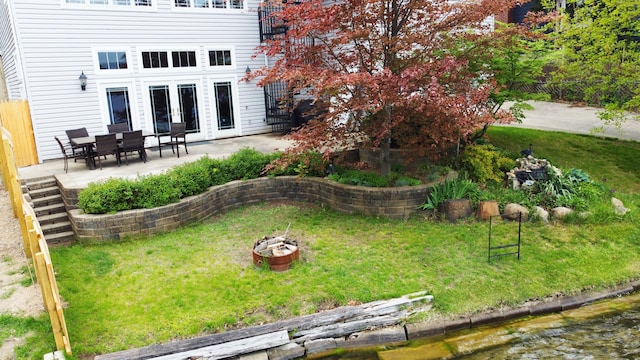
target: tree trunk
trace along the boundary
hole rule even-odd
[[[381,142],[380,149],[380,167],[381,175],[387,177],[391,174],[390,151],[390,137]]]

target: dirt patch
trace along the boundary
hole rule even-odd
[[[0,182],[0,228],[2,232],[0,239],[0,314],[27,317],[36,317],[44,312],[44,305],[39,285],[35,281],[35,274],[29,266],[30,262],[25,256],[22,237],[19,222],[13,215],[8,193]],[[11,337],[2,343],[0,349],[0,359],[14,359],[14,348],[23,343],[24,339]],[[30,282],[33,276],[34,282]]]

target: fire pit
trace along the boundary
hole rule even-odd
[[[291,266],[292,262],[298,260],[299,256],[299,250],[297,242],[293,239],[289,239],[283,236],[273,237],[265,237],[253,244],[253,259],[254,265],[258,268],[262,268],[267,265],[274,271],[287,271]]]

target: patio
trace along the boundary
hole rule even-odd
[[[288,140],[283,139],[282,135],[270,133],[264,134],[207,141],[188,143],[189,154],[185,154],[182,150],[179,159],[167,146],[163,150],[163,157],[160,158],[157,146],[146,149],[148,161],[145,163],[135,156],[130,159],[128,166],[123,163],[118,167],[115,158],[110,156],[103,163],[103,169],[91,170],[86,166],[84,161],[69,161],[69,172],[65,174],[63,167],[63,159],[48,160],[43,163],[19,168],[19,175],[21,180],[34,179],[55,176],[64,188],[85,188],[89,183],[112,177],[134,178],[140,175],[144,175],[160,173],[168,169],[181,164],[195,161],[205,155],[214,158],[225,158],[243,148],[250,148],[267,153],[285,149],[292,143]]]

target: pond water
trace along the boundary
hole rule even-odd
[[[467,360],[564,359],[569,360],[630,359],[640,359],[640,293],[630,296],[559,313],[532,318],[500,325],[469,330],[443,338],[427,339],[413,342],[408,345],[397,348],[365,352],[348,352],[322,359],[395,360],[461,359]]]

